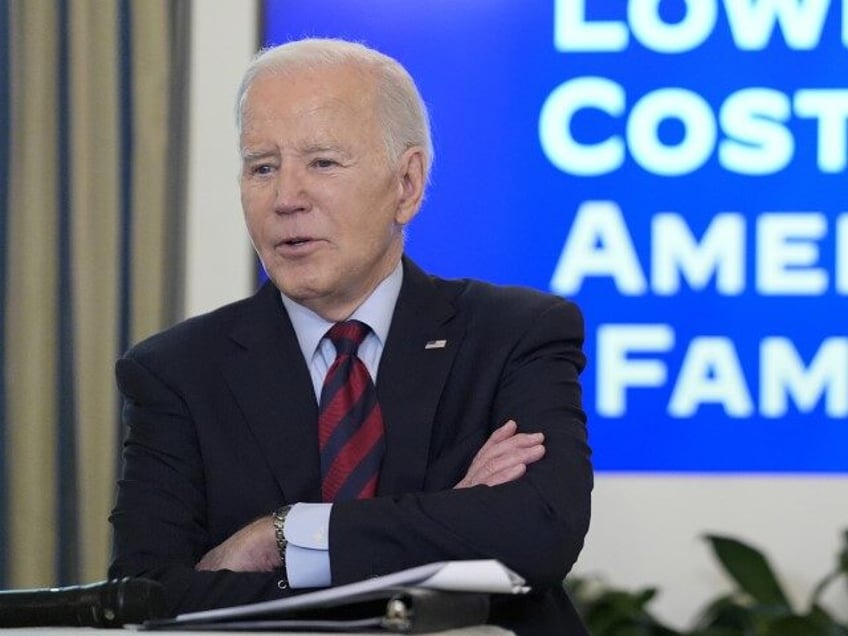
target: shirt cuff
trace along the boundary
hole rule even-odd
[[[286,575],[290,588],[325,587],[331,585],[331,575],[328,545],[328,533],[330,513],[333,504],[325,503],[315,504],[300,503],[293,505],[286,518],[283,532],[287,542],[286,551]]]

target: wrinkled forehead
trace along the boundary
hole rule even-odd
[[[387,157],[385,136],[375,101],[374,78],[354,68],[334,67],[320,69],[286,70],[282,73],[270,71],[255,79],[246,95],[240,140],[240,149],[243,156],[259,148],[274,147],[302,153],[320,148],[331,148],[361,156],[377,153]]]
[[[246,90],[242,104],[242,116],[245,121],[253,114],[282,105],[290,108],[307,110],[327,106],[345,107],[354,110],[361,110],[363,114],[377,110],[378,80],[375,70],[360,63],[350,62],[316,63],[293,62],[282,66],[270,65],[257,73]]]

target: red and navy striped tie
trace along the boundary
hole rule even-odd
[[[335,324],[326,334],[336,348],[337,357],[328,370],[322,389],[319,407],[319,438],[322,484],[322,500],[328,502],[374,497],[384,450],[384,430],[381,412],[376,396],[376,390],[366,366],[357,355],[357,350],[369,331],[369,327],[361,322],[353,320]]]

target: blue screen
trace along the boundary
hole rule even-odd
[[[313,0],[268,0],[264,36],[269,45],[310,35],[360,40],[398,59],[413,75],[430,110],[436,152],[432,181],[423,209],[408,230],[407,251],[422,267],[438,275],[532,286],[576,301],[586,315],[588,366],[582,381],[596,468],[605,471],[704,472],[848,472],[848,214],[846,170],[848,131],[848,2],[758,0]]]

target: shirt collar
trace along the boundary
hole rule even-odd
[[[368,325],[379,340],[381,348],[385,345],[395,305],[401,288],[403,277],[403,263],[399,262],[395,268],[374,290],[349,318],[359,320]],[[311,310],[293,300],[281,292],[282,301],[287,311],[305,359],[308,363],[312,360],[321,340],[333,323],[326,320]]]

